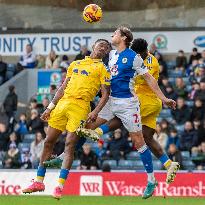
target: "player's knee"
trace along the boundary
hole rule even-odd
[[[44,142],[44,147],[50,147],[54,145],[55,143],[55,141],[47,137],[46,138]]]

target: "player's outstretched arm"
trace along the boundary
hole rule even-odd
[[[176,107],[176,102],[174,100],[166,98],[165,95],[164,95],[159,87],[157,82],[155,78],[147,72],[147,74],[146,72],[143,76],[145,80],[146,80],[149,86],[156,95],[161,99],[164,104],[165,104],[169,107],[173,109],[177,108]]]
[[[51,113],[52,109],[54,109],[58,102],[63,96],[64,95],[64,91],[70,79],[71,78],[66,78],[63,83],[58,89],[53,99],[47,108],[43,113],[41,116],[41,120],[46,121],[48,120],[50,116],[50,111]]]
[[[101,92],[102,96],[99,102],[96,107],[92,112],[88,114],[88,118],[87,121],[88,123],[91,122],[95,121],[97,118],[99,112],[100,112],[107,102],[109,98],[110,92],[110,86],[102,84],[101,87]]]

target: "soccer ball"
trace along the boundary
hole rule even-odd
[[[86,22],[91,23],[98,22],[102,17],[102,10],[98,5],[94,4],[91,4],[87,5],[84,9],[83,14],[83,18]]]

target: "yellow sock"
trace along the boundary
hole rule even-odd
[[[37,176],[36,179],[37,182],[43,182],[44,178],[45,177],[39,176]]]
[[[98,134],[101,136],[103,135],[103,130],[100,128],[96,128],[95,130],[97,133]]]
[[[168,159],[170,160],[167,160],[164,164],[164,166],[167,170],[169,168],[172,162],[172,160]]]

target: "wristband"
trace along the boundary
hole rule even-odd
[[[55,104],[52,102],[50,102],[50,103],[47,108],[47,109],[52,110],[55,108]]]

